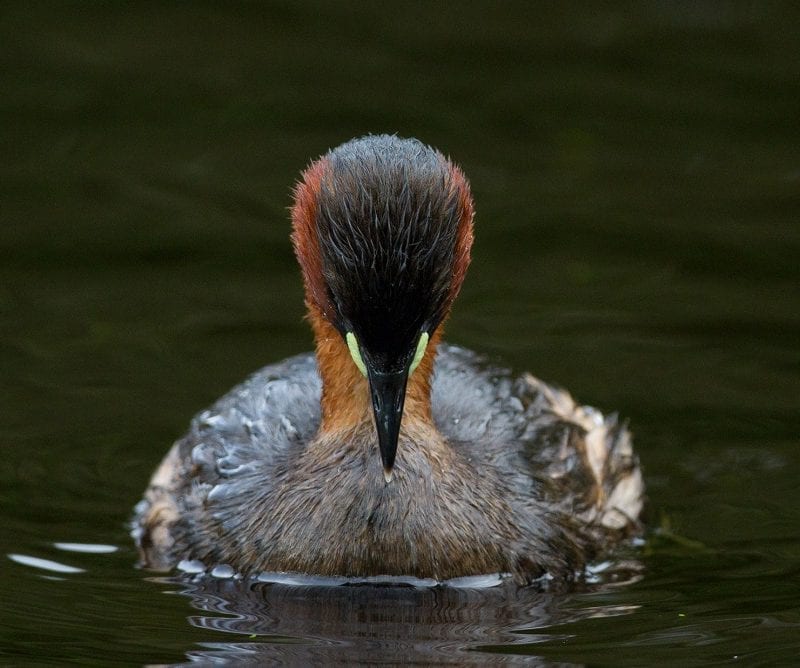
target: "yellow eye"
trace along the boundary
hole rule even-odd
[[[353,332],[347,332],[346,337],[346,342],[352,358],[359,371],[366,377],[367,375],[367,370],[360,352],[357,340]]]
[[[412,374],[419,364],[424,356],[429,339],[429,336],[427,332],[423,332],[420,336],[414,356],[409,369],[409,376]]]

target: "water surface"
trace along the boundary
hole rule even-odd
[[[36,4],[7,1],[0,12],[0,443],[0,657],[6,663],[179,663],[203,656],[247,661],[476,663],[541,661],[560,665],[791,664],[800,652],[800,510],[798,502],[800,370],[800,134],[800,15],[791,3],[641,3],[632,7],[506,4],[501,11],[470,3],[455,12],[415,2],[395,9],[292,3],[201,5]],[[647,543],[629,555],[644,571],[625,586],[608,583],[564,595],[512,589],[317,588],[163,578],[138,570],[125,524],[154,467],[195,413],[258,367],[309,348],[299,277],[288,242],[289,187],[309,159],[353,136],[385,130],[419,137],[453,156],[472,179],[478,214],[474,262],[448,329],[448,338],[570,389],[579,399],[629,418],[648,484],[650,515]]]

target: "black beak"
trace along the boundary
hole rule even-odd
[[[390,482],[396,453],[405,397],[408,374],[407,368],[396,372],[380,372],[367,365],[368,377],[379,444],[386,482]]]

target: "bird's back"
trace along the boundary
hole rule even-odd
[[[437,474],[424,459],[424,442],[401,447],[396,480],[386,486],[379,472],[367,470],[378,463],[368,444],[343,445],[338,462],[308,462],[307,449],[319,432],[321,385],[314,355],[304,354],[260,370],[193,419],[188,433],[176,443],[154,476],[133,523],[145,565],[167,568],[183,557],[231,563],[241,571],[252,565],[270,570],[313,569],[317,574],[349,567],[383,573],[443,577],[466,574],[463,569],[510,571],[523,581],[553,570],[566,577],[624,535],[638,531],[644,483],[625,428],[614,416],[604,418],[599,412],[576,404],[568,393],[549,386],[527,374],[520,376],[489,364],[467,349],[440,344],[432,381],[431,403],[435,425],[457,458]],[[430,549],[423,545],[409,557],[407,545],[428,541]],[[486,541],[479,556],[469,554]]]

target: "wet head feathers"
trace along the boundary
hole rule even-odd
[[[416,140],[383,135],[352,140],[329,152],[309,167],[295,192],[293,240],[306,282],[307,300],[321,310],[343,335],[352,330],[375,361],[390,364],[398,351],[413,351],[421,332],[432,332],[443,320],[462,283],[467,268],[472,237],[472,204],[469,186],[461,170],[438,152]]]

